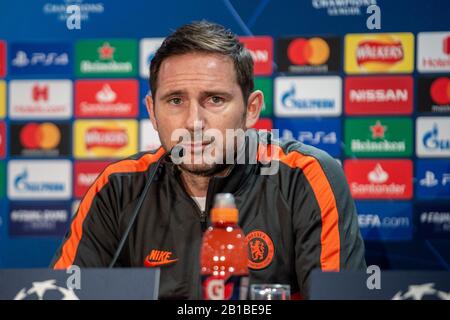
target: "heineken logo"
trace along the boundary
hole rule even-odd
[[[369,127],[372,133],[372,137],[373,139],[380,138],[384,138],[385,136],[385,132],[387,129],[387,127],[381,124],[381,123],[378,119],[375,124]]]
[[[112,48],[108,42],[105,42],[102,47],[101,47],[98,49],[99,57],[101,60],[109,60],[113,59],[113,55],[115,50],[116,50],[113,46]]]
[[[76,62],[77,66],[76,71],[78,76],[135,76],[137,73],[137,42],[133,40],[84,40],[76,42]]]
[[[412,151],[412,124],[410,119],[404,118],[386,118],[380,119],[361,118],[357,119],[347,119],[345,126],[346,154],[350,156],[356,155],[359,156],[409,156]]]

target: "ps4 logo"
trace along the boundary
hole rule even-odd
[[[325,144],[335,144],[338,142],[336,132],[332,131],[333,132],[315,131],[317,132],[307,131],[299,131],[297,137],[295,137],[292,131],[287,129],[283,129],[281,139],[286,140],[295,139],[301,142],[313,145],[317,145],[322,143]]]
[[[15,57],[12,61],[12,65],[15,67],[23,67],[40,65],[45,66],[49,66],[53,65],[58,66],[66,66],[69,62],[69,58],[67,53],[60,53],[60,54],[53,52],[46,53],[40,52],[36,52],[32,53],[31,57],[28,57],[27,53],[23,51],[18,50]]]
[[[448,138],[443,138],[439,137],[439,131],[438,126],[435,122],[432,129],[424,134],[422,141],[423,144],[426,149],[435,150],[450,151],[450,139]]]
[[[425,173],[425,177],[421,179],[420,180],[419,182],[420,186],[431,188],[437,186],[438,184],[442,184],[440,185],[445,186],[450,183],[450,173],[443,173],[442,175],[442,179],[438,180],[434,172],[427,170]]]

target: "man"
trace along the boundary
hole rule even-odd
[[[158,132],[162,145],[158,150],[141,153],[107,167],[84,197],[61,247],[53,259],[52,266],[57,269],[66,268],[73,264],[83,267],[106,267],[112,263],[121,267],[161,267],[160,298],[201,299],[199,253],[203,232],[210,223],[208,215],[215,193],[233,192],[240,213],[239,224],[246,235],[249,247],[250,283],[273,283],[290,284],[292,292],[307,297],[309,273],[316,268],[328,271],[365,268],[364,247],[359,231],[355,207],[341,168],[335,160],[322,151],[295,141],[280,143],[269,134],[258,133],[250,128],[257,122],[263,102],[263,93],[253,88],[253,63],[250,55],[233,33],[216,24],[201,22],[182,26],[166,39],[153,58],[150,69],[151,96],[146,101],[152,124]],[[246,130],[246,140],[227,136],[227,129],[236,131]],[[241,150],[249,150],[256,143],[256,152],[244,152],[245,157],[238,157]],[[187,161],[201,154],[209,154],[198,161]],[[123,248],[119,249],[119,242],[124,236],[125,242]],[[269,167],[276,168],[275,172],[263,171]],[[114,253],[118,253],[117,262],[113,261]],[[176,146],[181,146],[183,150],[174,151]]]

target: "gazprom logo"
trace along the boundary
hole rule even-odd
[[[30,192],[61,192],[65,190],[65,185],[62,183],[40,182],[32,182],[28,181],[28,172],[25,168],[25,170],[15,178],[14,186],[17,191]]]
[[[72,163],[68,160],[10,160],[8,163],[8,171],[7,180],[8,198],[12,200],[69,200],[72,196]]]
[[[335,108],[335,99],[318,99],[320,98],[301,99],[296,97],[296,87],[293,83],[288,91],[283,93],[281,99],[283,107],[284,105],[286,108],[299,109],[331,109]]]
[[[450,149],[450,138],[444,138],[440,137],[439,132],[439,128],[438,126],[435,122],[432,129],[424,134],[423,139],[422,141],[425,148],[433,150],[449,151]]]

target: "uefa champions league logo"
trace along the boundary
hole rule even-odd
[[[79,300],[79,299],[72,289],[68,289],[63,287],[58,286],[55,284],[56,280],[48,280],[44,281],[38,282],[33,282],[31,288],[23,288],[18,292],[14,298],[14,300]]]
[[[414,285],[410,285],[406,291],[398,291],[391,300],[450,300],[450,292],[446,292],[435,289],[435,283],[425,283],[427,284]]]

